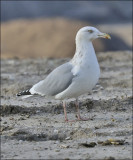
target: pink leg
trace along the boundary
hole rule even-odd
[[[79,104],[78,99],[76,99],[76,103],[75,103],[77,111],[77,116],[78,120],[82,121],[86,121],[90,119],[88,118],[82,118],[80,115],[79,108]]]
[[[68,121],[66,109],[66,103],[67,102],[63,101],[63,105],[65,118],[65,121]]]
[[[64,111],[65,121],[68,122],[75,122],[75,120],[68,120],[67,116],[66,107],[66,103],[67,102],[63,101],[63,105]]]

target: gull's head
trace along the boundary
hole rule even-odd
[[[105,33],[100,32],[99,30],[94,27],[88,26],[81,28],[78,32],[77,31],[76,40],[82,40],[91,41],[97,38],[101,38],[100,37],[102,38],[111,39],[110,35]]]

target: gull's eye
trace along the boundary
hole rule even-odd
[[[93,30],[88,30],[89,33],[93,33]]]

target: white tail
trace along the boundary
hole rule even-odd
[[[25,99],[30,97],[34,95],[25,95],[20,98]]]

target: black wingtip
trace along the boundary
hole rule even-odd
[[[25,90],[25,91],[20,92],[16,94],[17,98],[19,96],[27,95],[31,95],[30,91],[29,90]]]

